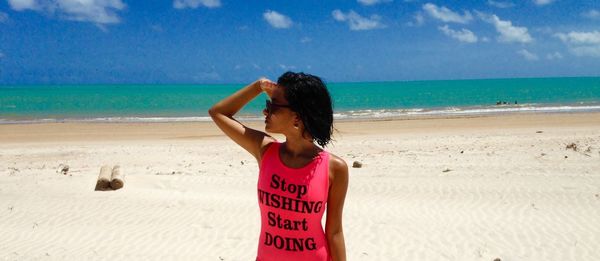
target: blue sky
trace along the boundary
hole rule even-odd
[[[596,1],[535,0],[444,1],[390,0],[323,1],[319,0],[289,1],[174,0],[152,1],[109,0],[0,0],[0,84],[197,83],[247,83],[261,76],[273,78],[288,70],[306,72],[318,75],[330,82],[420,80],[526,77],[600,76],[600,3]]]

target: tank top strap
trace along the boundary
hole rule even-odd
[[[267,145],[268,147],[264,153],[263,154],[260,162],[260,166],[264,166],[262,165],[266,162],[264,161],[272,161],[277,156],[278,156],[279,147],[281,143],[277,141],[273,141],[275,142],[272,142]],[[270,164],[272,163],[267,163]]]

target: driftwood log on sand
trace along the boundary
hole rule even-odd
[[[111,167],[107,165],[103,165],[100,170],[100,174],[99,174],[95,189],[97,191],[103,191],[108,190],[110,189],[111,177]]]
[[[124,176],[122,173],[119,165],[116,165],[112,170],[112,175],[111,177],[110,186],[115,190],[122,188],[124,185]]]

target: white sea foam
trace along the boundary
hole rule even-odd
[[[526,105],[511,106],[503,105],[483,107],[455,107],[435,108],[423,109],[425,108],[409,109],[401,109],[359,110],[352,110],[333,114],[336,119],[358,119],[381,118],[410,117],[411,116],[435,116],[458,115],[464,116],[469,115],[483,115],[492,114],[515,113],[537,112],[541,113],[564,112],[589,112],[600,111],[600,105],[554,105],[532,104],[524,104]]]
[[[509,105],[461,107],[427,108],[393,109],[370,109],[341,111],[334,113],[334,119],[371,119],[394,118],[406,118],[424,116],[459,116],[500,114],[511,113],[548,113],[571,112],[600,112],[600,104],[586,105],[577,104],[575,105],[559,105],[537,104],[523,104],[521,105]],[[32,119],[11,119],[0,118],[0,124],[20,124],[43,123],[84,122],[94,123],[94,122],[117,123],[162,122],[207,122],[212,120],[209,116],[186,117],[108,117],[86,118],[54,118]],[[263,121],[265,116],[253,115],[245,115],[236,118],[243,121]]]
[[[204,117],[109,117],[87,118],[56,118],[34,119],[0,119],[0,124],[12,124],[35,123],[52,123],[75,122],[88,122],[92,123],[95,122],[118,123],[125,123],[148,122],[204,122],[212,120],[208,115]]]

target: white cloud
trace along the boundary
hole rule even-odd
[[[586,12],[582,13],[582,16],[586,18],[593,19],[600,19],[600,11],[593,9]]]
[[[369,30],[386,27],[380,22],[381,17],[377,15],[372,15],[368,18],[360,16],[360,15],[352,10],[345,14],[338,9],[331,12],[333,17],[336,21],[347,22],[351,30]]]
[[[555,1],[553,0],[533,0],[533,1],[535,4],[540,6],[549,4]]]
[[[567,45],[572,53],[578,56],[583,56],[600,57],[600,31],[584,32],[579,32],[574,31],[567,33],[558,33],[554,35],[557,37]]]
[[[337,9],[333,11],[332,10],[332,15],[335,20],[340,21],[344,21],[346,19],[344,14],[341,10]]]
[[[543,34],[549,35],[553,35],[554,33],[554,29],[552,27],[548,26],[543,26],[541,27],[536,27],[532,29],[534,31]]]
[[[275,11],[268,10],[263,13],[263,17],[269,24],[275,28],[278,28],[283,29],[291,27],[293,23],[291,19],[288,17]]]
[[[421,12],[416,12],[413,17],[414,21],[410,21],[406,23],[406,25],[411,26],[420,26],[424,24],[425,22],[425,18]]]
[[[524,27],[513,26],[511,21],[506,20],[501,20],[498,16],[494,15],[488,15],[478,12],[479,17],[485,21],[495,26],[497,31],[501,35],[497,38],[501,42],[512,42],[529,43],[533,41],[533,39],[528,32],[528,28]]]
[[[425,19],[422,13],[418,12],[420,13],[415,14],[414,18],[415,20],[416,25],[419,26],[423,24],[424,24],[425,20]]]
[[[368,6],[377,4],[385,2],[390,2],[393,0],[357,0],[357,2],[363,5]]]
[[[458,40],[462,42],[471,43],[476,43],[478,40],[477,36],[471,31],[463,28],[463,29],[459,31],[453,30],[448,27],[448,25],[443,25],[445,26],[438,27],[438,29],[448,36],[449,36]]]
[[[524,49],[518,51],[516,52],[527,60],[530,61],[534,61],[539,60],[538,56],[537,55],[530,52]]]
[[[600,46],[600,31],[586,32],[577,32],[573,31],[566,34],[564,33],[558,33],[554,35],[563,41],[563,42],[571,44],[580,44],[584,45],[589,44],[599,44]]]
[[[89,21],[101,24],[117,23],[120,21],[118,16],[113,11],[125,9],[125,4],[120,0],[90,0],[86,1],[70,0],[58,0],[59,6],[69,20],[82,21]]]
[[[496,1],[492,0],[488,0],[488,5],[499,8],[510,8],[515,6],[514,3],[510,2]]]
[[[546,58],[549,60],[555,60],[562,59],[563,57],[561,53],[559,52],[553,52],[555,53],[550,53],[546,55]]]
[[[34,10],[38,10],[40,7],[37,5],[36,0],[8,0],[8,4],[10,5],[13,10],[20,11],[28,9]]]
[[[220,0],[174,0],[173,3],[173,7],[177,9],[181,9],[188,8],[195,9],[199,7],[199,6],[203,6],[209,8],[216,8],[221,6],[221,4]]]
[[[300,42],[303,43],[308,43],[312,41],[313,40],[309,37],[304,37],[300,39]]]
[[[0,23],[4,23],[8,21],[8,14],[4,12],[1,12],[0,10]]]
[[[27,10],[27,9],[50,14],[58,14],[62,19],[86,22],[92,22],[99,25],[106,24],[112,24],[119,23],[120,19],[116,12],[125,9],[126,5],[120,0],[8,0],[10,5],[13,10],[20,11]]]
[[[434,4],[430,3],[426,3],[422,8],[431,16],[444,22],[449,22],[460,23],[465,24],[471,21],[473,18],[470,12],[465,11],[463,16],[445,7],[439,7]]]
[[[597,46],[579,46],[571,47],[571,52],[577,56],[585,56],[596,57],[600,57],[600,46],[596,45]]]

